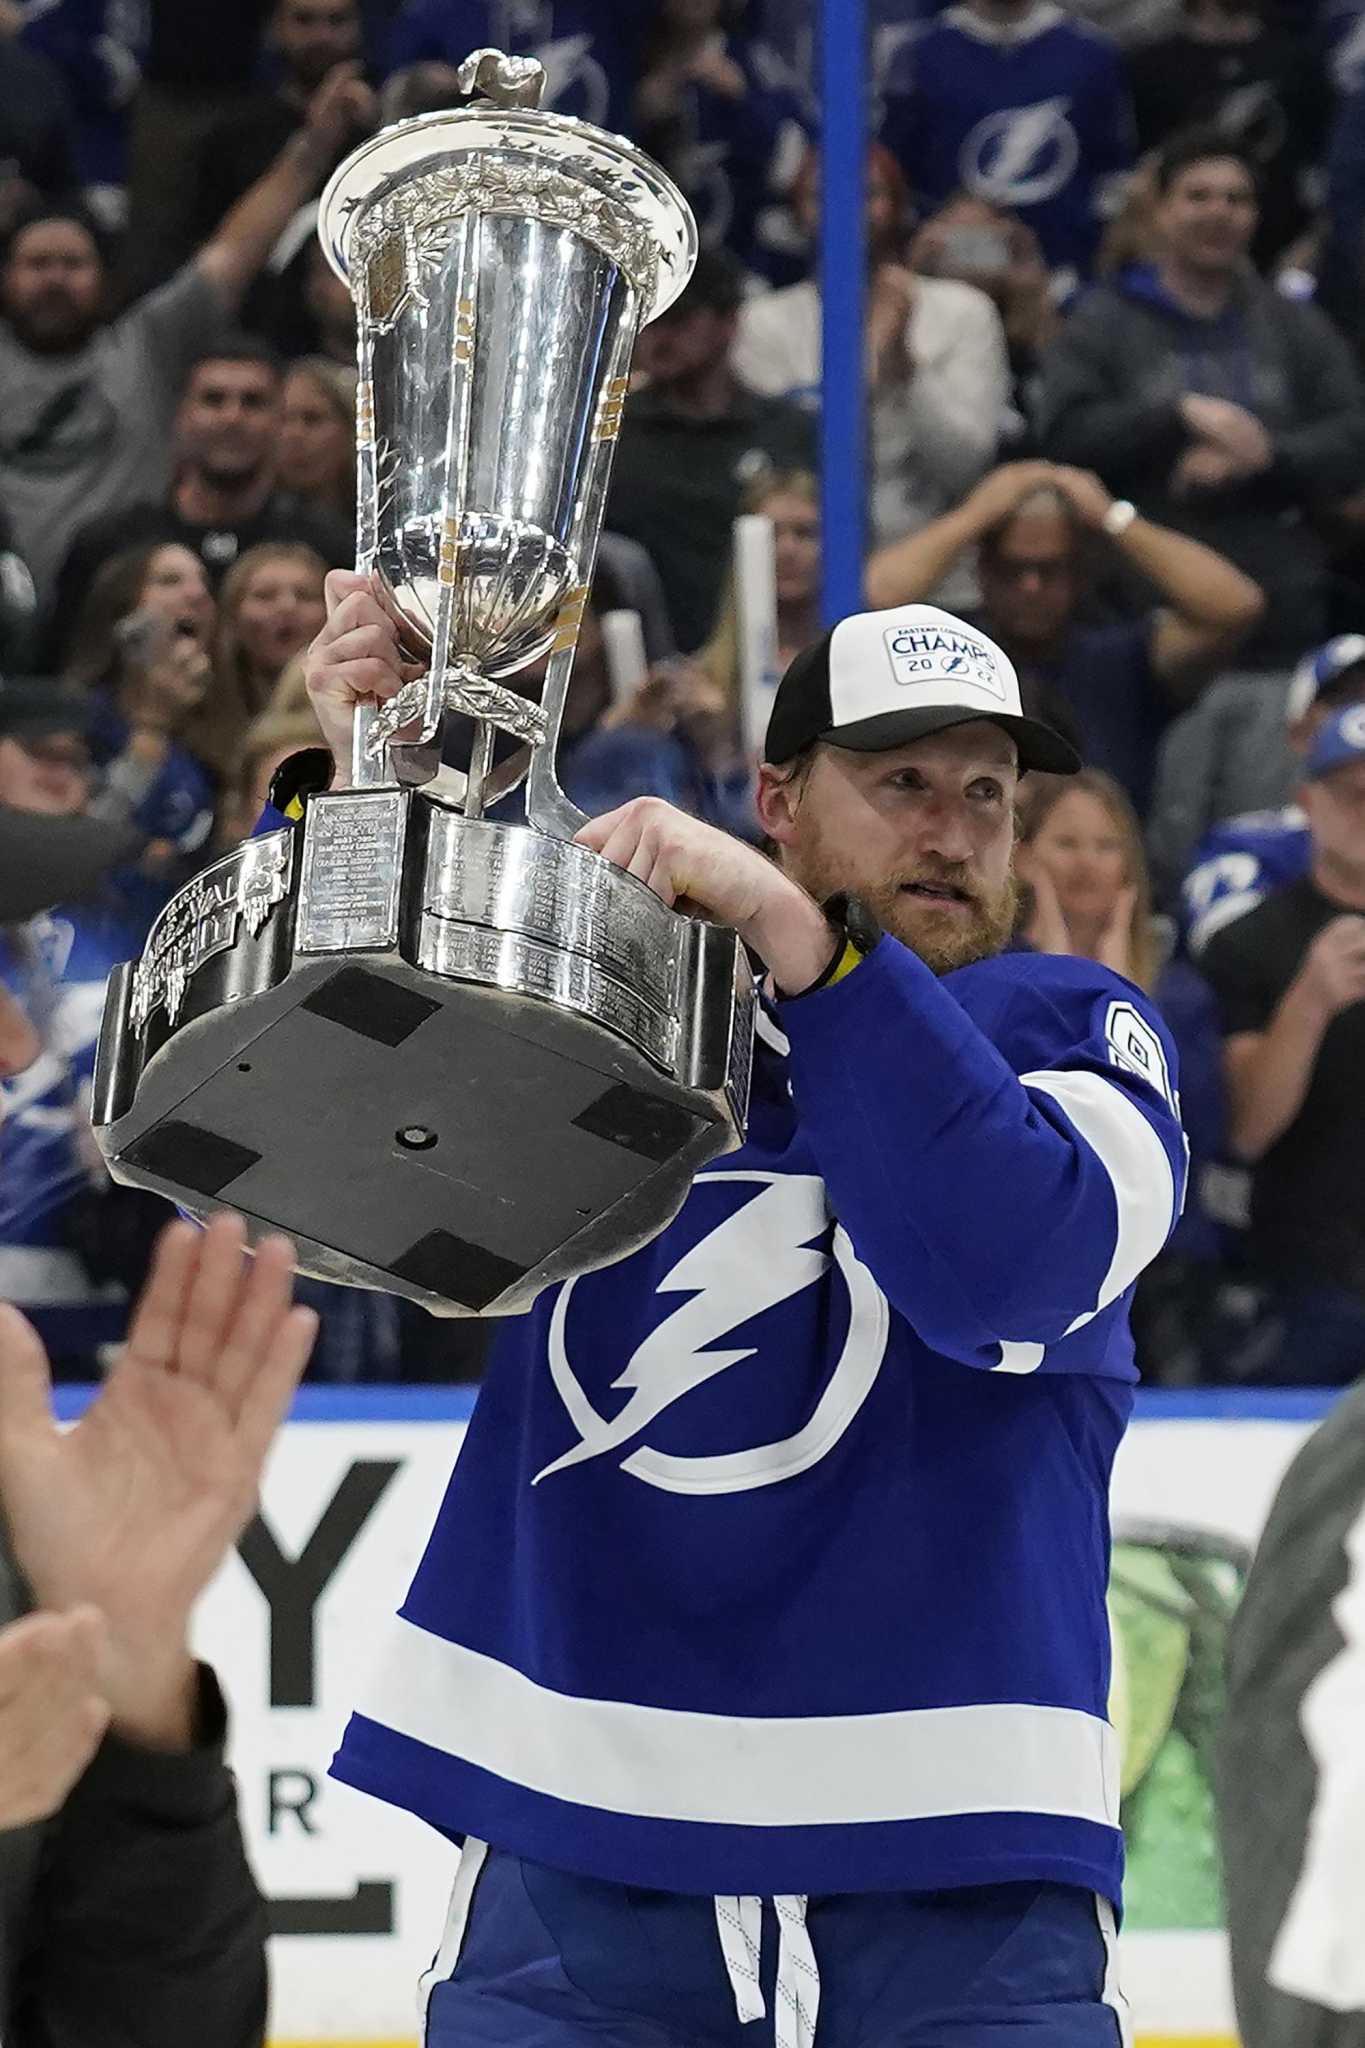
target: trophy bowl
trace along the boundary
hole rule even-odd
[[[141,956],[111,977],[97,1063],[92,1121],[114,1177],[165,1193],[197,1217],[228,1207],[246,1218],[250,1242],[276,1228],[293,1235],[306,1273],[403,1294],[444,1315],[522,1312],[547,1284],[616,1260],[654,1236],[678,1210],[699,1167],[743,1140],[754,1023],[754,979],[734,932],[668,909],[647,887],[574,840],[583,820],[557,783],[555,750],[639,325],[676,297],[695,261],[695,225],[676,188],[627,141],[531,107],[540,67],[479,51],[461,72],[484,97],[466,109],[400,123],[357,149],[324,193],[318,233],[358,304],[357,557],[427,670],[386,705],[359,708],[347,784],[311,796],[300,821],[261,834],[209,866],[167,905]],[[440,766],[449,712],[474,722],[467,769]],[[487,815],[524,779],[525,820]],[[517,689],[520,672],[548,654],[540,686]],[[499,761],[498,733],[520,744]]]

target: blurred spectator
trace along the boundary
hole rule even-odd
[[[1346,705],[1365,701],[1365,637],[1342,635],[1307,653],[1287,682],[1279,676],[1229,675],[1215,682],[1194,707],[1171,725],[1162,743],[1148,838],[1153,858],[1171,893],[1181,884],[1180,909],[1185,943],[1195,957],[1214,931],[1256,905],[1267,891],[1306,872],[1309,851],[1306,820],[1291,798],[1308,745],[1320,725]]]
[[[1365,1180],[1359,1168],[1365,1142],[1365,1101],[1359,1083],[1365,1052],[1365,708],[1354,704],[1319,729],[1307,753],[1300,795],[1312,840],[1309,873],[1279,889],[1209,941],[1200,963],[1220,999],[1232,1146],[1254,1168],[1251,1211],[1252,1253],[1269,1312],[1234,1365],[1236,1376],[1273,1383],[1342,1384],[1365,1372]]]
[[[1280,1484],[1232,1623],[1226,1661],[1227,1693],[1218,1734],[1218,1818],[1238,2040],[1246,2048],[1359,2048],[1365,2033],[1360,1984],[1361,1854],[1365,1841],[1365,1775],[1361,1771],[1361,1538],[1365,1496],[1365,1385],[1342,1396],[1299,1450]]]
[[[1330,99],[1313,38],[1274,17],[1272,0],[1185,0],[1182,18],[1170,34],[1132,54],[1130,66],[1139,145],[1144,152],[1198,126],[1214,130],[1247,155],[1257,168],[1261,211],[1251,251],[1259,268],[1266,269],[1308,225],[1312,209],[1310,174],[1320,159]]]
[[[0,235],[7,234],[16,220],[36,202],[72,199],[76,190],[75,132],[70,104],[59,73],[46,57],[19,39],[24,17],[12,0],[0,4]]]
[[[1069,0],[1068,13],[1083,20],[1110,37],[1124,49],[1139,49],[1173,28],[1180,16],[1180,0]]]
[[[1218,1262],[1223,1249],[1222,1234],[1200,1200],[1205,1176],[1223,1158],[1226,1122],[1217,1016],[1210,990],[1184,960],[1169,958],[1169,928],[1152,914],[1151,890],[1136,813],[1119,785],[1101,771],[1088,768],[1068,779],[1042,777],[1022,809],[1018,870],[1031,898],[1023,936],[1035,949],[1095,959],[1154,995],[1177,1045],[1182,1121],[1191,1147],[1190,1198],[1168,1246],[1142,1277],[1134,1307],[1134,1329],[1143,1376],[1183,1385],[1203,1380],[1213,1327]]]
[[[36,588],[27,564],[13,546],[10,522],[0,505],[0,675],[29,672],[34,666],[38,624]]]
[[[313,1319],[289,1311],[291,1246],[279,1240],[247,1261],[239,1221],[221,1217],[202,1235],[182,1223],[165,1234],[123,1358],[71,1429],[52,1416],[48,1360],[33,1332],[11,1308],[0,1311],[0,1483],[6,1531],[0,1549],[0,1743],[5,1865],[0,1948],[0,2021],[11,2048],[85,2048],[118,2032],[145,2048],[259,2048],[267,2018],[266,1914],[244,1850],[235,1784],[224,1760],[227,1714],[215,1676],[189,1649],[192,1609],[254,1512],[263,1463],[306,1359]],[[84,1709],[86,1751],[38,1792],[27,1775],[52,1756],[55,1716]],[[86,1658],[74,1666],[60,1654],[83,1638]],[[18,1648],[44,1652],[26,1665]]]
[[[15,538],[45,602],[77,521],[159,495],[168,481],[171,415],[187,368],[211,343],[290,216],[313,191],[352,129],[347,92],[323,88],[310,109],[309,122],[180,275],[109,325],[101,321],[106,279],[99,241],[91,225],[78,215],[44,212],[24,221],[8,241],[0,271],[0,382],[7,398],[0,434],[0,495],[13,522]]]
[[[1058,460],[1095,467],[1112,489],[1134,499],[1160,519],[1222,550],[1262,586],[1268,598],[1262,626],[1249,652],[1260,665],[1287,664],[1322,634],[1325,554],[1307,519],[1315,507],[1356,487],[1365,464],[1365,399],[1346,345],[1314,306],[1283,299],[1250,272],[1246,257],[1257,219],[1254,173],[1247,159],[1216,136],[1196,136],[1173,143],[1160,159],[1155,227],[1160,253],[1153,267],[1138,266],[1088,293],[1067,321],[1045,359],[1036,422],[1041,444]]]
[[[1059,318],[1051,290],[1051,281],[1036,235],[1014,216],[981,197],[957,191],[922,225],[911,243],[909,262],[911,270],[931,278],[957,279],[989,294],[1002,321],[1015,393],[1021,394],[1037,370],[1040,354],[1055,335]]]
[[[634,698],[604,711],[596,728],[582,739],[571,761],[574,799],[592,816],[638,795],[656,794],[738,836],[757,840],[759,831],[753,800],[753,765],[744,752],[741,715],[740,628],[732,573],[727,573],[713,635],[692,659],[656,662]],[[760,476],[744,493],[739,510],[766,516],[773,523],[777,640],[774,660],[779,671],[821,632],[819,486],[810,471],[792,471]]]
[[[1103,771],[1084,767],[1076,777],[1046,779],[1025,807],[1020,832],[1019,872],[1032,896],[1023,935],[1037,951],[1091,958],[1149,992],[1155,991],[1165,949],[1153,917],[1150,885],[1136,815],[1122,788]]]
[[[0,980],[25,1013],[40,1042],[40,1055],[0,1085],[5,1170],[0,1175],[0,1297],[20,1305],[38,1329],[60,1376],[97,1379],[102,1348],[122,1338],[130,1286],[138,1284],[153,1233],[166,1212],[159,1199],[112,1187],[88,1128],[88,1102],[105,982],[114,963],[140,954],[152,906],[121,886],[122,870],[107,875],[90,898],[0,929]],[[8,685],[0,690],[0,806],[67,819],[87,814],[94,786],[87,738],[90,704],[48,685]]]
[[[730,247],[749,269],[784,284],[804,269],[800,249],[773,248],[765,237],[768,214],[787,196],[802,158],[813,120],[791,74],[768,45],[740,32],[743,0],[658,0],[643,51],[631,130],[645,150],[671,173],[694,209],[704,247]]]
[[[271,64],[272,80],[245,99],[231,103],[208,135],[199,162],[198,184],[189,229],[195,241],[202,240],[238,197],[256,181],[305,122],[310,101],[338,65],[350,65],[358,77],[362,42],[359,0],[274,0],[265,28],[264,51]]]
[[[130,140],[129,229],[123,264],[125,290],[132,297],[155,287],[190,259],[196,249],[189,222],[198,186],[197,159],[231,103],[244,99],[254,89],[258,71],[261,33],[270,0],[237,0],[226,10],[215,0],[147,0],[148,24],[146,53],[133,109]]]
[[[246,336],[217,339],[193,363],[175,419],[176,473],[166,500],[136,502],[78,528],[59,573],[50,645],[61,657],[81,598],[102,561],[132,544],[175,540],[197,554],[213,583],[248,550],[267,541],[299,542],[315,549],[330,566],[354,560],[354,521],[275,486],[282,442],[283,377],[270,349]]]
[[[301,664],[294,661],[284,673],[271,704],[249,725],[235,757],[220,812],[216,837],[217,851],[227,851],[251,835],[269,800],[271,783],[278,769],[296,753],[323,745],[321,732],[300,681],[303,709],[275,709],[276,701],[301,673]]]
[[[355,371],[357,345],[356,309],[348,284],[335,273],[316,238],[308,243],[304,267],[303,308],[309,327],[305,343],[296,353],[316,353],[334,364]]]
[[[703,250],[689,285],[673,306],[641,333],[635,360],[646,381],[627,402],[612,474],[606,524],[645,546],[662,579],[676,645],[686,652],[698,647],[714,621],[729,554],[732,524],[743,488],[764,468],[813,468],[816,436],[809,415],[786,401],[753,393],[736,377],[731,358],[743,293],[738,266],[724,251]]]
[[[62,78],[74,118],[77,180],[88,201],[110,226],[125,225],[128,166],[128,119],[146,51],[147,12],[144,6],[119,0],[32,0],[23,7],[22,44],[47,58]]]
[[[1260,615],[1261,594],[1246,576],[1212,550],[1135,513],[1131,505],[1113,500],[1094,475],[1045,463],[1019,463],[999,468],[983,481],[960,508],[871,559],[867,577],[868,602],[879,607],[927,599],[957,558],[976,548],[982,596],[981,624],[1012,658],[1025,688],[1059,712],[1078,737],[1084,759],[1114,776],[1142,816],[1149,796],[1159,735],[1179,704],[1205,683]],[[1088,580],[1088,554],[1104,542],[1159,596],[1157,607],[1124,624],[1084,625],[1079,615]]]
[[[821,543],[819,485],[813,472],[797,470],[761,477],[747,488],[739,511],[764,515],[773,523],[776,612],[775,668],[783,674],[794,656],[819,638],[823,627],[821,608]],[[740,653],[738,608],[732,572],[726,578],[720,610],[712,634],[695,656],[695,663],[723,693],[728,703],[737,709],[740,695]]]
[[[1111,180],[1132,165],[1132,118],[1119,50],[1105,37],[1068,19],[1051,0],[965,0],[942,15],[905,47],[889,81],[883,139],[899,158],[917,198],[934,208],[960,188],[1014,214],[1034,231],[1050,269],[1072,279],[1089,274],[1103,218],[1112,201]]]
[[[325,617],[323,586],[327,565],[313,550],[299,543],[264,543],[246,551],[226,577],[221,591],[212,690],[189,715],[183,730],[185,745],[223,778],[230,774],[250,723],[266,708],[286,667],[320,629]]]
[[[204,766],[180,741],[184,726],[210,686],[212,641],[217,609],[198,557],[176,542],[124,551],[100,567],[78,616],[64,682],[94,696],[88,736],[100,783],[89,809],[93,815],[131,820],[147,843],[139,865],[151,878],[182,879],[184,865],[202,852],[214,819],[214,786]]]
[[[905,264],[909,206],[903,179],[889,151],[874,145],[867,169],[868,285],[866,331],[870,443],[870,524],[873,543],[885,543],[917,529],[955,503],[993,461],[1010,392],[1006,353],[999,318],[984,292],[954,280],[913,276]],[[751,298],[742,305],[732,364],[741,381],[752,390],[816,407],[820,397],[822,317],[818,282],[812,279]],[[819,225],[819,161],[808,152],[796,183],[795,207],[799,222],[814,237]]]
[[[283,491],[319,512],[352,526],[355,514],[356,466],[354,421],[356,384],[355,370],[342,369],[323,358],[304,358],[290,366],[284,382],[278,449],[278,482]]]
[[[546,109],[588,120],[616,132],[631,133],[633,94],[642,36],[650,11],[620,4],[620,0],[406,0],[393,24],[388,41],[388,67],[391,71],[431,59],[457,66],[475,49],[492,46],[510,54],[535,57],[547,72]]]

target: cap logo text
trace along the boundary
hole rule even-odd
[[[969,633],[935,626],[886,628],[883,635],[895,682],[906,686],[938,682],[984,690],[1002,702],[1008,702],[1006,685],[989,645]]]

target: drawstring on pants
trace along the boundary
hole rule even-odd
[[[776,2048],[813,2048],[820,1997],[819,1973],[806,1922],[806,1895],[779,1895],[771,1900],[778,1920],[779,1947],[774,1997],[774,2025]],[[764,2017],[766,2009],[759,1976],[763,1900],[757,1896],[716,1896],[714,1906],[720,1945],[741,2025]]]

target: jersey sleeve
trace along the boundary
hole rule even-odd
[[[1273,882],[1258,848],[1215,828],[1200,843],[1181,888],[1180,919],[1190,957],[1198,958],[1218,932],[1242,918],[1262,900]]]
[[[1179,1118],[1174,1047],[1154,1007],[1134,987],[1091,963],[1024,955],[977,969],[971,1001],[960,999],[908,949],[887,936],[855,971],[819,993],[782,1005],[782,1024],[791,1042],[793,1097],[839,1219],[890,1301],[932,1348],[971,1367],[1006,1371],[1091,1370],[1096,1347],[1064,1344],[1124,1296],[1173,1230],[1183,1202],[1188,1154]]]

